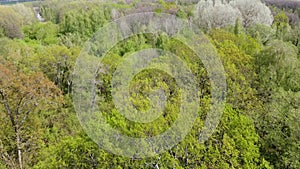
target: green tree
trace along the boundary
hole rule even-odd
[[[37,144],[35,138],[36,137],[33,133],[36,121],[37,114],[41,109],[46,110],[52,106],[56,106],[57,102],[59,102],[60,92],[51,82],[40,73],[34,73],[30,75],[26,75],[12,66],[1,64],[0,65],[1,78],[0,83],[1,113],[1,117],[3,117],[3,123],[8,128],[4,130],[4,136],[0,138],[1,142],[5,147],[0,146],[1,155],[3,153],[6,157],[4,160],[10,159],[8,164],[11,168],[17,166],[21,169],[27,167],[31,160],[32,155],[31,151],[35,149],[34,145]]]
[[[247,44],[248,46],[253,45],[258,48],[251,49],[244,48],[244,42],[234,35],[225,33],[222,37],[215,36],[215,43],[228,74],[230,90],[229,93],[230,101],[225,111],[220,125],[211,139],[203,144],[199,144],[199,135],[203,126],[205,116],[209,110],[210,100],[203,96],[199,116],[196,120],[195,126],[189,135],[177,146],[165,153],[152,158],[141,160],[141,161],[123,158],[112,164],[113,167],[119,167],[123,168],[136,166],[136,168],[145,168],[149,167],[164,168],[220,168],[220,166],[224,168],[269,168],[269,163],[260,156],[258,142],[259,138],[255,130],[253,121],[245,115],[255,108],[256,100],[255,95],[255,91],[252,87],[252,82],[255,78],[254,65],[254,61],[250,55],[245,54],[244,50],[248,52],[258,51],[259,47],[256,46],[257,43]],[[110,65],[104,67],[101,80],[98,84],[99,95],[100,99],[99,108],[109,124],[127,135],[138,137],[146,137],[156,135],[167,129],[176,117],[177,107],[180,103],[180,92],[177,92],[178,88],[175,82],[165,74],[158,71],[149,70],[139,73],[134,79],[131,84],[131,89],[132,93],[130,101],[134,104],[135,108],[144,110],[149,108],[149,100],[146,94],[157,87],[157,85],[165,91],[168,97],[168,102],[164,116],[150,124],[141,124],[128,121],[114,108],[109,91],[112,89],[110,84],[112,76],[108,74],[113,72],[118,64],[124,58],[142,46],[146,48],[153,45],[163,49],[171,51],[184,59],[195,74],[200,79],[199,84],[202,87],[203,95],[209,95],[209,86],[206,81],[205,74],[201,62],[194,54],[178,41],[169,39],[165,36],[157,37],[155,44],[143,44],[151,41],[151,37],[144,35],[147,40],[142,42],[137,36],[129,38],[126,43],[120,43],[108,53],[108,57],[103,59],[104,63]],[[233,41],[225,40],[226,37],[231,37]],[[241,50],[234,44],[236,43],[241,46]]]
[[[75,47],[70,49],[67,48],[67,47],[55,45],[51,45],[49,46],[40,48],[37,53],[35,60],[38,64],[38,69],[42,72],[53,82],[66,94],[71,92],[72,81],[71,80],[71,73],[72,73],[75,62],[76,57],[79,55],[80,49]]]
[[[277,89],[275,89],[274,93],[271,97],[271,101],[267,103],[264,110],[260,115],[257,120],[257,124],[258,132],[261,138],[261,148],[262,156],[272,164],[276,168],[288,168],[295,169],[300,167],[300,158],[299,154],[300,140],[299,136],[300,128],[299,124],[300,106],[299,108],[300,92],[285,91],[282,87]]]
[[[221,30],[215,30],[210,33],[210,35],[217,49],[221,60],[224,66],[226,73],[228,86],[227,97],[227,102],[232,104],[234,108],[237,108],[243,110],[247,113],[252,112],[258,104],[258,99],[256,96],[257,90],[251,86],[257,86],[256,81],[257,75],[255,71],[254,60],[253,55],[257,53],[261,50],[261,46],[252,38],[246,35],[239,35],[237,36],[231,33]]]
[[[274,18],[273,26],[276,30],[276,37],[279,39],[283,39],[288,31],[289,27],[289,19],[284,12],[281,12],[277,14]]]
[[[260,84],[269,90],[271,90],[278,87],[282,87],[286,90],[298,91],[300,90],[299,81],[299,65],[300,65],[297,53],[298,53],[298,49],[292,44],[288,42],[284,42],[280,40],[274,40],[259,54],[257,55],[256,60],[256,64],[258,69],[260,80]]]
[[[22,20],[22,16],[15,11],[10,7],[2,6],[0,6],[0,29],[1,27],[7,37],[12,38],[22,38],[23,36],[22,29],[21,29],[23,25]]]
[[[38,164],[33,168],[44,169],[67,168],[74,168],[83,169],[88,168],[92,169],[103,168],[108,168],[109,166],[104,164],[109,162],[107,158],[108,155],[109,154],[99,149],[99,147],[86,136],[82,136],[72,137],[69,136],[64,138],[57,144],[52,144],[52,145],[42,150],[40,154],[40,160]]]
[[[275,38],[275,33],[276,33],[274,29],[272,29],[272,27],[260,24],[250,26],[247,30],[247,33],[253,38],[257,39],[261,44],[266,45]]]
[[[36,17],[33,10],[30,6],[25,6],[24,4],[20,3],[16,4],[11,6],[17,14],[18,13],[21,17],[22,15],[22,22],[25,24],[23,25],[34,24],[32,23],[36,22]]]
[[[24,27],[25,39],[27,41],[32,40],[36,40],[40,42],[43,45],[57,44],[58,42],[58,26],[50,22],[43,23],[39,23],[40,22],[30,25]]]
[[[300,63],[297,55],[298,51],[294,45],[288,42],[284,42],[280,40],[275,40],[270,43],[270,46],[266,47],[257,57],[257,64],[259,73],[261,88],[261,98],[259,98],[265,102],[263,109],[259,111],[256,121],[257,130],[261,138],[262,147],[261,148],[262,155],[276,168],[299,168],[299,157],[297,152],[299,151],[299,136],[295,133],[299,133],[299,120],[295,117],[299,116],[299,94],[300,88],[299,67]]]

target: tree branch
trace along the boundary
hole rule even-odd
[[[1,102],[4,106],[6,110],[12,124],[12,126],[15,126],[16,124],[13,116],[11,112],[11,110],[9,104],[8,104],[4,94],[3,90],[1,90],[0,93],[2,100]]]
[[[10,166],[10,168],[16,168],[15,165],[15,164],[11,157],[7,152],[7,151],[4,150],[3,144],[1,138],[0,140],[0,151],[1,157],[4,161],[6,164]]]

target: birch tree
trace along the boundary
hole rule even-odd
[[[6,119],[8,133],[12,133],[10,138],[9,136],[0,137],[0,151],[2,155],[1,157],[3,161],[9,162],[8,165],[12,168],[17,168],[21,169],[26,168],[26,160],[22,159],[24,158],[23,152],[30,149],[35,143],[30,143],[33,136],[32,131],[28,131],[32,124],[30,122],[33,117],[33,114],[39,112],[39,110],[46,110],[51,106],[55,106],[58,101],[60,92],[52,82],[51,82],[40,73],[34,73],[30,75],[27,75],[19,71],[12,66],[0,63],[0,110],[4,110],[0,114],[0,118]],[[3,147],[5,141],[12,145],[10,147]],[[30,129],[34,131],[38,129]],[[11,149],[8,152],[7,149]]]

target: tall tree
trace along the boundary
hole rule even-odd
[[[289,26],[289,19],[284,12],[282,12],[278,13],[274,18],[274,21],[273,26],[276,30],[276,37],[279,39],[283,39],[288,30]]]
[[[15,163],[18,168],[22,169],[26,166],[26,162],[23,158],[23,153],[30,150],[35,143],[32,143],[32,136],[28,130],[31,127],[33,118],[35,117],[34,114],[39,112],[41,109],[45,110],[53,106],[57,106],[60,96],[60,92],[54,84],[46,78],[40,73],[34,73],[27,75],[18,70],[12,66],[5,64],[0,63],[0,109],[4,111],[0,113],[2,117],[8,121],[7,126],[12,134],[12,140],[4,136],[4,138],[9,140],[3,140],[3,137],[0,136],[1,142],[9,141],[9,143],[13,143],[12,147],[8,147],[12,151],[7,151],[7,149],[0,146],[0,151],[12,162],[8,164],[13,168]],[[2,155],[2,160],[4,157]]]
[[[300,122],[299,118],[300,112],[300,92],[285,91],[282,87],[278,89],[273,89],[275,90],[270,103],[267,103],[264,108],[264,112],[261,113],[256,122],[257,124],[257,130],[260,136],[262,145],[261,150],[262,156],[266,158],[275,168],[283,168],[298,169],[300,166],[300,135],[299,137],[300,129]]]

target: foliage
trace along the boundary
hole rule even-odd
[[[47,148],[41,153],[41,160],[35,168],[92,168],[125,168],[129,167],[136,168],[147,168],[151,167],[168,168],[174,167],[179,168],[228,168],[232,167],[241,168],[268,168],[269,166],[268,162],[263,162],[259,154],[259,148],[256,144],[258,140],[258,136],[255,132],[253,122],[245,116],[237,113],[228,106],[216,133],[206,144],[199,144],[198,141],[199,134],[196,129],[190,133],[184,141],[168,152],[154,157],[143,159],[135,159],[115,156],[99,149],[97,145],[90,140],[86,136],[66,137],[60,142]]]
[[[223,28],[230,25],[234,25],[235,24],[237,19],[241,20],[242,21],[243,20],[241,12],[236,8],[233,7],[227,3],[224,4],[220,2],[222,1],[217,1],[214,3],[213,1],[209,1],[201,0],[197,5],[197,13],[194,15],[198,16],[196,17],[197,21],[196,22],[202,27],[210,29],[211,28]]]
[[[280,40],[276,40],[271,42],[269,46],[268,46],[257,56],[256,61],[256,65],[258,66],[258,70],[260,75],[260,84],[265,87],[269,89],[273,89],[279,87],[281,87],[288,91],[288,90],[297,91],[300,89],[299,82],[299,68],[300,63],[297,55],[298,51],[296,47],[290,43],[281,41]]]
[[[5,132],[4,137],[0,137],[1,143],[4,142],[5,147],[1,148],[1,154],[4,154],[4,159],[8,160],[7,164],[11,167],[17,166],[22,169],[26,165],[34,159],[34,151],[37,145],[33,144],[38,136],[38,132],[33,132],[35,127],[39,124],[35,121],[39,111],[47,111],[49,106],[54,107],[62,101],[59,100],[60,92],[52,82],[47,79],[40,73],[36,73],[29,75],[24,74],[15,68],[4,64],[0,64],[1,76],[0,87],[1,105],[0,109],[4,112],[0,113],[3,118],[2,122],[8,126],[7,130],[2,130]]]
[[[47,23],[37,23],[30,25],[26,26],[23,28],[25,35],[25,41],[35,40],[42,44],[42,45],[57,44],[58,42],[58,26],[50,22],[45,22]]]
[[[57,144],[51,146],[42,151],[40,159],[42,160],[33,168],[45,169],[64,168],[75,168],[79,169],[90,168],[99,168],[105,166],[100,164],[106,161],[101,161],[99,156],[101,152],[98,148],[99,147],[85,136],[80,137],[67,137],[63,139]],[[104,156],[103,158],[106,160]]]
[[[258,132],[261,138],[261,145],[262,143],[261,151],[263,156],[270,161],[274,168],[299,168],[299,159],[298,155],[299,141],[299,129],[299,123],[296,117],[299,116],[299,102],[298,104],[299,96],[299,67],[300,63],[297,55],[298,51],[296,47],[290,43],[279,40],[275,40],[263,50],[261,54],[257,56],[257,63],[262,91],[261,99],[265,102],[263,109],[257,114],[257,120],[256,120]]]
[[[70,49],[67,48],[63,46],[53,45],[51,45],[47,47],[40,48],[37,53],[38,68],[42,72],[53,82],[66,94],[71,92],[71,88],[72,82],[70,77],[74,66],[76,57],[79,55],[79,49],[75,47]]]
[[[253,56],[261,51],[262,47],[255,39],[245,34],[241,34],[235,35],[232,33],[228,31],[219,29],[214,29],[209,34],[212,39],[218,41],[216,42],[222,43],[225,41],[230,41],[234,43],[234,45],[238,47],[238,49],[248,55]]]
[[[151,168],[250,168],[300,168],[299,154],[300,138],[299,114],[300,70],[300,48],[299,9],[290,5],[298,2],[267,0],[266,4],[274,4],[274,6],[267,6],[259,0],[222,0],[180,1],[119,1],[72,1],[51,0],[47,1],[6,6],[0,6],[0,168]],[[203,143],[199,143],[200,133],[204,126],[206,116],[210,109],[211,83],[203,63],[189,47],[164,33],[160,34],[141,34],[132,36],[114,46],[102,60],[104,64],[96,79],[96,91],[99,98],[98,108],[109,124],[125,135],[137,137],[155,136],[166,130],[174,123],[180,110],[182,92],[175,79],[165,72],[152,69],[141,71],[130,82],[130,100],[134,108],[144,112],[152,107],[149,95],[153,90],[162,89],[167,97],[166,106],[159,118],[148,124],[133,122],[122,116],[112,99],[111,86],[112,76],[119,64],[132,54],[143,49],[156,48],[171,52],[184,61],[197,79],[200,98],[199,114],[192,129],[185,139],[165,153],[142,159],[121,157],[101,149],[86,135],[77,118],[72,99],[72,72],[78,55],[86,40],[107,23],[123,16],[138,12],[169,13],[196,23],[204,30],[222,62],[226,72],[227,88],[226,106],[219,124],[211,137]],[[46,22],[37,22],[32,9],[33,6],[39,8]],[[193,38],[202,40],[202,36],[193,34]],[[158,61],[166,60],[169,55],[164,55]],[[196,4],[196,9],[190,6]],[[95,123],[95,128],[100,124]]]
[[[248,27],[255,24],[260,24],[271,25],[273,21],[273,17],[271,12],[269,8],[259,0],[234,0],[229,3],[232,5],[232,6],[238,8],[242,14],[243,20],[243,25],[246,27]]]
[[[29,7],[24,5],[25,4],[16,4],[11,6],[15,12],[19,14],[21,17],[22,15],[22,21],[24,25],[34,24],[32,23],[36,22],[35,13],[34,15],[33,9]]]
[[[196,13],[195,13],[197,21],[201,26],[208,29],[213,28],[220,28],[235,24],[238,18],[243,24],[243,26],[248,27],[255,24],[264,24],[270,26],[273,21],[273,17],[269,8],[265,5],[259,0],[235,0],[231,1],[211,0],[205,1],[207,0],[201,0],[196,6]]]
[[[35,67],[35,62],[33,62],[33,59],[35,55],[35,51],[31,44],[28,44],[22,41],[17,40],[13,40],[6,38],[2,38],[4,39],[0,39],[0,53],[1,59],[2,59],[9,62],[13,64],[20,69],[25,72],[34,71],[36,71]]]
[[[23,36],[23,34],[21,28],[23,26],[22,23],[22,17],[19,13],[15,12],[12,8],[3,6],[0,6],[0,26],[2,29],[5,35],[10,38],[22,38]]]
[[[297,11],[298,8],[300,8],[300,2],[296,1],[292,1],[276,0],[265,0],[265,1],[268,5],[272,5],[277,7],[281,9],[283,9]]]
[[[289,20],[287,16],[286,17],[285,13],[282,12],[278,14],[274,17],[274,21],[273,26],[275,28],[276,32],[276,37],[279,39],[283,39],[283,38],[287,32],[289,25]]]
[[[268,26],[260,24],[250,26],[247,30],[247,33],[253,38],[257,39],[261,44],[265,45],[269,43],[270,41],[274,39],[275,34],[275,30]]]
[[[258,104],[255,97],[256,91],[252,88],[253,82],[256,76],[255,72],[252,71],[254,66],[253,65],[253,61],[250,56],[239,50],[237,46],[235,46],[231,41],[227,40],[222,42],[215,42],[216,45],[219,52],[219,55],[223,63],[227,76],[228,89],[227,94],[227,102],[232,104],[234,108],[243,109],[248,115],[254,107]]]
[[[285,91],[284,89],[280,88],[275,91],[275,92],[270,103],[269,102],[265,108],[265,111],[259,116],[258,127],[260,128],[258,131],[261,136],[261,141],[262,145],[261,150],[263,156],[274,165],[274,168],[299,168],[300,166],[299,148],[300,144],[299,131],[300,133],[299,119],[300,109],[299,107],[300,93],[298,92]]]

